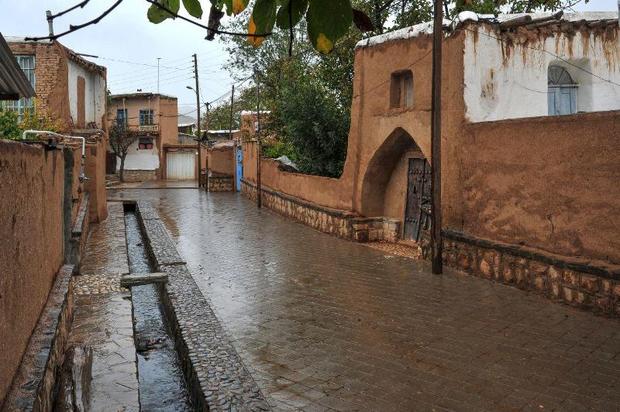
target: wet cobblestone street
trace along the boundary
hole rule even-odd
[[[195,279],[232,338],[238,352],[271,405],[277,410],[538,410],[620,410],[620,322],[552,303],[541,297],[506,286],[449,271],[443,276],[431,276],[429,265],[325,235],[266,210],[257,210],[254,204],[237,194],[209,194],[193,189],[110,190],[110,197],[152,201]]]

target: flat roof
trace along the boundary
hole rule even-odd
[[[114,100],[119,99],[124,99],[122,98],[129,99],[135,98],[137,99],[154,97],[158,97],[166,99],[172,99],[176,100],[178,98],[173,96],[163,94],[148,92],[137,92],[133,93],[118,94],[110,95],[110,98]]]

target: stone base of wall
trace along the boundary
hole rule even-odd
[[[522,246],[506,244],[478,238],[445,229],[443,233],[444,240],[443,261],[448,266],[456,268],[472,275],[514,286],[520,289],[536,292],[552,300],[583,309],[610,316],[620,317],[620,266],[608,265],[604,263],[595,263],[552,254]],[[423,236],[422,245],[424,258],[430,258],[430,242],[429,235],[426,231]]]
[[[212,174],[208,180],[208,191],[213,192],[232,192],[233,190],[234,180],[233,176],[227,175]]]
[[[124,170],[124,178],[125,182],[141,182],[154,180],[158,180],[158,170]]]
[[[60,269],[35,329],[30,339],[18,371],[15,377],[10,391],[2,407],[2,411],[52,411],[54,402],[56,378],[61,366],[73,319],[73,292],[71,279],[74,266],[66,265]]]
[[[322,207],[307,201],[269,189],[263,186],[262,191],[262,204],[278,213],[291,218],[320,231],[358,242],[368,242],[381,241],[396,242],[399,238],[401,221],[382,217],[362,217],[351,212]],[[257,194],[256,186],[248,181],[242,179],[242,193],[256,202]]]

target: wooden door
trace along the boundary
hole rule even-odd
[[[408,177],[408,183],[405,212],[403,239],[419,241],[421,231],[427,212],[425,206],[430,200],[430,166],[425,159],[419,158],[409,158]]]

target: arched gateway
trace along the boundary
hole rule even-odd
[[[375,152],[367,166],[362,183],[361,213],[369,217],[384,216],[400,220],[402,224],[400,236],[406,240],[419,240],[422,229],[427,228],[430,224],[431,172],[429,163],[415,140],[403,128],[396,128]]]

